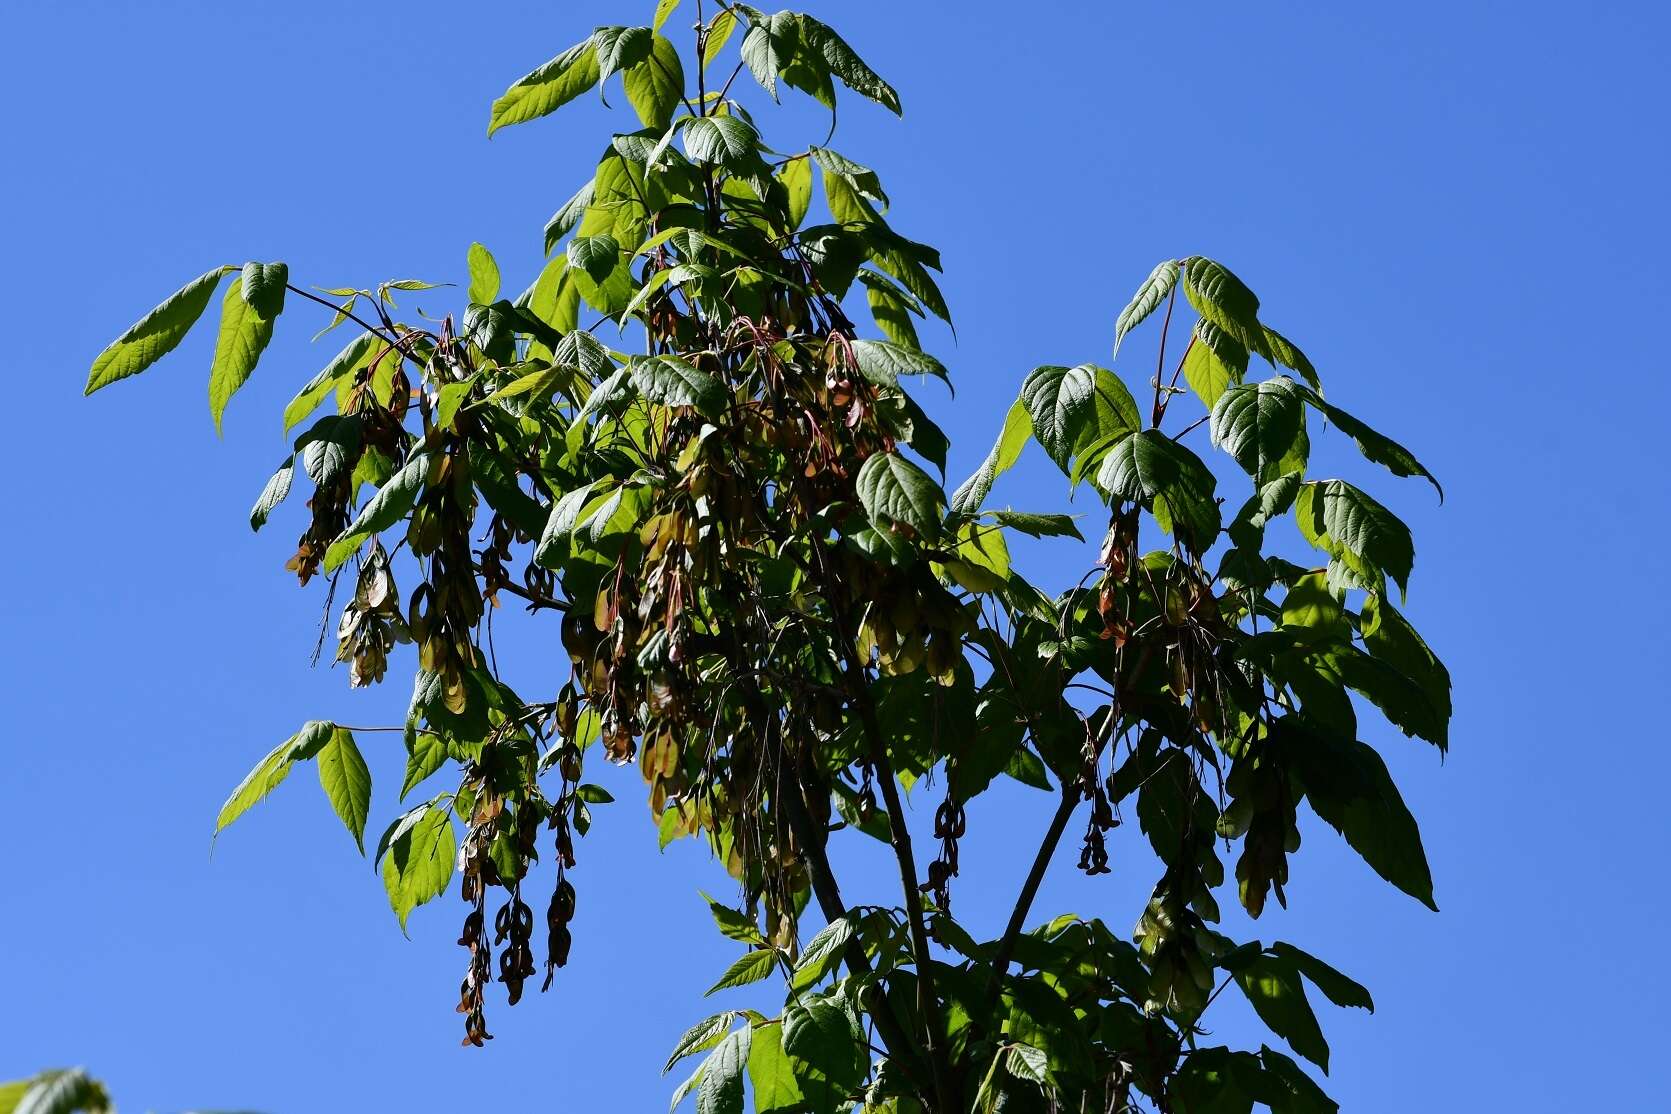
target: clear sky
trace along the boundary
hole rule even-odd
[[[1348,1111],[1650,1109],[1666,1099],[1666,732],[1667,356],[1665,6],[1646,3],[1171,4],[1037,0],[1027,4],[828,1],[815,4],[902,93],[904,122],[847,96],[835,148],[880,170],[901,231],[941,247],[958,334],[924,330],[959,389],[925,397],[954,439],[953,484],[982,457],[1021,378],[1035,364],[1107,360],[1115,313],[1157,260],[1204,252],[1235,268],[1320,368],[1333,398],[1411,446],[1447,485],[1443,508],[1423,484],[1373,474],[1330,434],[1318,467],[1358,471],[1414,528],[1418,553],[1408,609],[1456,678],[1452,756],[1378,726],[1372,732],[1424,828],[1441,914],[1391,890],[1315,821],[1295,862],[1289,902],[1249,931],[1309,948],[1372,987],[1375,1016],[1318,1005],[1335,1053],[1329,1089]],[[722,870],[690,846],[657,855],[636,771],[603,771],[618,797],[582,845],[574,958],[552,993],[491,1010],[488,1049],[459,1049],[457,900],[422,908],[403,939],[377,882],[305,769],[209,849],[214,810],[252,763],[307,718],[396,723],[408,688],[350,694],[344,671],[308,667],[323,598],[283,572],[299,507],[254,537],[244,515],[285,448],[277,414],[335,348],[305,339],[324,322],[296,304],[217,442],[204,401],[212,322],[143,379],[81,400],[88,362],[118,331],[187,279],[220,262],[284,258],[300,283],[364,285],[407,275],[456,282],[472,239],[492,247],[516,290],[538,269],[541,224],[585,176],[607,132],[595,102],[485,140],[488,103],[511,81],[601,23],[646,22],[653,3],[100,3],[11,4],[0,94],[7,150],[0,302],[9,308],[8,544],[1,549],[0,733],[12,879],[0,924],[0,1079],[60,1063],[86,1063],[130,1110],[223,1106],[285,1112],[449,1109],[488,1097],[554,1110],[661,1110],[672,1084],[656,1071],[735,948],[712,932],[697,887],[730,892]],[[1047,800],[1017,789],[972,809],[958,912],[994,936],[1044,823]],[[1134,830],[1119,833],[1110,877],[1078,877],[1068,845],[1036,909],[1072,908],[1129,926],[1156,871]],[[995,497],[1031,509],[1063,509],[1063,483],[1035,449]],[[395,812],[399,737],[371,735],[375,831]],[[542,670],[556,632],[510,626],[498,649]],[[1027,571],[1051,585],[1093,558],[1026,550]],[[818,141],[815,116],[763,118],[768,143]],[[872,883],[849,882],[856,899],[893,900],[877,859]],[[1226,1039],[1260,1038],[1234,1005],[1221,1016]],[[1146,380],[1137,341],[1118,370]]]

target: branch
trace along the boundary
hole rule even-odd
[[[1002,980],[1006,974],[1027,915],[1069,821],[1082,798],[1078,782],[1064,782],[1061,802],[1053,816],[1030,869],[999,944],[988,982],[986,997],[990,1000],[996,997]]]
[[[911,948],[917,971],[917,995],[925,1045],[933,1071],[936,1108],[948,1114],[957,1110],[951,1073],[935,1034],[939,1025],[938,1003],[914,857],[904,811],[868,685],[868,680],[853,637],[849,634],[823,544],[814,536],[826,598],[841,646],[850,699],[857,708],[870,751],[870,759],[879,777],[890,824],[890,842],[894,851],[902,885],[910,933]]]

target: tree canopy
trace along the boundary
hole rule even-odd
[[[947,491],[948,438],[913,392],[920,380],[954,378],[919,342],[919,322],[950,321],[935,250],[898,230],[880,174],[832,147],[838,102],[856,96],[900,113],[900,96],[837,31],[809,14],[696,2],[693,41],[674,34],[678,0],[660,0],[649,26],[601,27],[514,83],[491,105],[488,132],[540,119],[588,92],[623,97],[635,119],[599,146],[596,168],[543,228],[548,263],[515,295],[485,245],[470,247],[457,311],[433,320],[400,308],[434,283],[398,278],[362,286],[298,287],[282,261],[219,265],[192,279],[96,357],[87,393],[144,371],[180,343],[222,292],[208,397],[215,424],[256,369],[284,310],[312,310],[346,342],[283,411],[288,450],[249,513],[256,531],[280,520],[294,486],[308,491],[289,571],[344,596],[335,652],[354,687],[383,683],[394,658],[413,661],[404,768],[377,771],[401,809],[378,830],[360,728],[312,720],[267,752],[219,810],[218,833],[308,762],[357,847],[373,855],[399,921],[453,889],[462,901],[464,1041],[484,1044],[496,981],[510,1004],[586,951],[578,840],[613,794],[593,778],[597,763],[637,764],[658,840],[704,840],[734,881],[735,900],[711,902],[716,928],[740,948],[711,993],[775,979],[784,991],[778,1013],[730,1007],[692,1024],[666,1062],[694,1069],[675,1092],[703,1113],[1032,1110],[1329,1111],[1337,1108],[1290,1053],[1327,1072],[1330,1051],[1313,1004],[1372,1009],[1370,991],[1292,942],[1232,939],[1216,928],[1226,888],[1253,918],[1284,898],[1302,805],[1329,825],[1389,884],[1433,907],[1433,884],[1415,820],[1357,719],[1373,713],[1443,751],[1451,709],[1449,673],[1400,611],[1415,559],[1410,530],[1356,481],[1311,474],[1311,439],[1331,425],[1385,472],[1439,484],[1410,451],[1339,406],[1302,350],[1269,324],[1259,297],[1224,264],[1190,253],[1157,264],[1113,323],[1113,364],[1132,330],[1159,329],[1159,364],[1122,373],[1088,362],[1027,373],[980,468]],[[1001,777],[1042,789],[1036,857],[1001,935],[981,940],[952,913],[967,806]],[[1157,880],[1131,934],[1096,917],[1034,911],[1035,893],[1071,828],[1084,872],[1103,875],[1126,813],[1138,820],[1122,870],[1152,850]],[[1094,527],[1054,509],[989,506],[993,485],[1033,443],[1107,513]],[[551,614],[550,689],[518,693],[503,679],[491,645],[491,615],[504,606]],[[878,839],[891,846],[900,888],[894,906],[849,906],[829,859],[831,839]],[[768,146],[755,111],[795,93],[829,109],[830,135],[814,146]],[[1287,1050],[1210,1045],[1204,1012],[1232,984]],[[1008,540],[1021,534],[1082,554],[1076,583],[1036,587],[1011,563]],[[914,842],[903,792],[933,807],[932,846]],[[1283,518],[1299,527],[1293,548],[1268,535]]]

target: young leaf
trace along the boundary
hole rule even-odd
[[[1174,289],[1181,270],[1179,263],[1174,260],[1166,260],[1157,265],[1124,309],[1118,315],[1115,328],[1114,353],[1115,358],[1125,335],[1154,312]]]
[[[468,297],[471,303],[489,305],[498,298],[501,281],[499,268],[493,255],[486,247],[478,242],[473,242],[468,249],[467,258],[469,277]]]
[[[178,345],[185,335],[201,316],[221,279],[236,268],[223,266],[211,270],[188,283],[138,321],[107,347],[93,362],[84,391],[88,395],[116,381],[142,372]]]
[[[680,0],[658,0],[652,24],[653,29],[659,31],[669,17],[679,5]]]
[[[284,263],[262,264],[253,262],[245,265],[242,275],[231,284],[223,298],[221,323],[209,380],[210,407],[217,433],[221,430],[222,415],[230,398],[247,380],[272,336],[275,318],[282,311],[288,271]]]
[[[919,537],[932,538],[937,533],[940,517],[939,509],[946,501],[939,487],[926,473],[897,453],[875,453],[864,462],[856,481],[857,494],[867,514],[878,527],[885,527],[889,522],[909,526]]]
[[[317,765],[321,785],[334,810],[353,836],[362,855],[364,830],[369,811],[371,788],[371,773],[349,730],[336,726],[319,754]]]
[[[517,81],[493,103],[490,112],[489,136],[502,127],[529,121],[547,115],[597,84],[599,80],[599,69],[593,41],[589,39],[572,47]]]

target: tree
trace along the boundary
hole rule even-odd
[[[1310,431],[1330,422],[1394,475],[1435,480],[1409,451],[1326,399],[1317,372],[1230,269],[1199,254],[1160,262],[1116,320],[1113,343],[1159,316],[1161,361],[1139,392],[1094,363],[1029,373],[983,465],[948,495],[942,484],[949,442],[906,386],[950,373],[921,348],[915,321],[951,316],[934,278],[938,253],[892,228],[880,175],[822,143],[783,156],[766,145],[737,85],[745,70],[769,99],[800,92],[829,109],[850,93],[899,111],[899,96],[832,28],[807,14],[697,3],[694,49],[684,57],[663,30],[679,0],[660,0],[652,26],[601,28],[514,84],[492,105],[489,131],[543,117],[590,90],[621,87],[641,127],[613,135],[587,180],[544,228],[548,265],[513,299],[486,247],[469,250],[467,306],[436,324],[401,321],[395,299],[427,282],[304,290],[281,262],[218,266],[190,282],[97,356],[87,392],[143,371],[180,342],[227,278],[208,393],[215,422],[254,369],[288,300],[315,302],[354,335],[285,409],[286,431],[308,423],[250,513],[259,531],[302,477],[314,487],[290,570],[351,585],[337,637],[353,686],[382,682],[396,644],[415,643],[417,667],[407,723],[403,799],[450,767],[460,777],[393,819],[373,846],[400,921],[462,877],[465,1042],[481,1045],[495,972],[513,1005],[540,970],[529,872],[545,845],[556,871],[545,915],[544,986],[570,958],[576,843],[609,793],[586,778],[587,762],[638,763],[661,840],[704,839],[737,882],[738,906],[712,903],[717,928],[746,947],[715,990],[781,978],[787,998],[777,1017],[733,1008],[693,1024],[668,1062],[702,1056],[674,1102],[694,1090],[699,1111],[984,1110],[1318,1111],[1336,1107],[1288,1054],[1204,1045],[1203,1011],[1231,983],[1293,1052],[1327,1070],[1328,1053],[1307,986],[1340,1007],[1372,1008],[1368,990],[1294,944],[1232,940],[1214,928],[1231,852],[1238,900],[1255,917],[1284,892],[1302,802],[1338,831],[1381,877],[1430,906],[1433,886],[1417,827],[1376,751],[1358,740],[1356,694],[1407,734],[1446,747],[1451,685],[1444,667],[1399,611],[1415,554],[1408,528],[1359,486],[1308,474]],[[978,942],[951,912],[966,805],[1002,775],[1052,793],[1035,861],[1000,937]],[[1037,923],[1032,900],[1070,826],[1083,822],[1080,869],[1108,873],[1107,837],[1130,804],[1161,869],[1132,939],[1070,913]],[[1050,595],[1010,566],[1008,536],[1086,544],[1071,516],[986,507],[994,483],[1030,442],[1107,505],[1107,525],[1079,583]],[[220,809],[218,832],[311,760],[337,813],[363,848],[373,780],[351,728],[314,720],[268,753]],[[486,616],[512,601],[559,624],[568,680],[528,700],[505,683],[484,646]],[[890,844],[900,887],[894,907],[849,907],[826,851],[835,834]],[[931,861],[914,846],[901,793],[937,793]],[[1292,561],[1267,540],[1267,525],[1290,516],[1312,550]],[[1168,375],[1168,335],[1189,310],[1195,317]],[[853,323],[861,289],[878,338]]]

